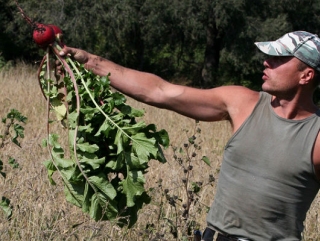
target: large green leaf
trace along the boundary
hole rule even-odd
[[[91,218],[92,218],[97,221],[101,219],[102,217],[102,209],[101,205],[102,203],[106,203],[107,201],[104,197],[103,195],[99,195],[99,193],[94,193],[91,198],[91,203],[89,213]]]
[[[109,160],[107,164],[106,163],[106,167],[110,168],[111,169],[116,171],[119,170],[124,167],[125,163],[126,156],[125,152],[122,152],[118,154],[116,158]]]
[[[64,153],[63,152],[61,148],[53,148],[52,150],[52,154],[55,164],[59,167],[64,168],[68,168],[74,166],[74,162],[72,160],[68,159],[62,158],[64,156],[60,153]]]
[[[84,195],[83,197],[85,186],[85,182],[75,183],[69,182],[65,182],[65,186],[64,190],[66,198],[67,201],[81,208],[84,200]]]
[[[134,153],[130,153],[128,152],[123,155],[125,155],[125,159],[128,170],[137,170],[146,169],[147,167],[148,159],[138,158]]]
[[[63,120],[66,116],[67,112],[67,109],[65,105],[61,99],[61,98],[56,97],[51,99],[50,98],[50,102],[52,107],[55,112],[58,121],[59,121]]]
[[[84,151],[82,152],[95,153],[98,149],[99,151],[99,147],[95,144],[91,145],[87,142],[85,143],[78,144],[76,145],[78,149],[79,147],[79,150]]]
[[[85,164],[92,167],[94,171],[96,169],[97,169],[102,165],[105,163],[105,157],[98,158],[96,155],[89,153],[84,153],[79,160],[80,163]]]
[[[103,173],[99,173],[99,175],[97,176],[90,176],[88,179],[91,184],[92,184],[107,196],[109,199],[110,200],[114,199],[116,197],[117,193],[112,184],[110,183],[109,182],[107,176],[106,177]]]
[[[141,132],[141,131],[146,125],[143,121],[139,122],[135,124],[131,124],[128,126],[126,126],[122,127],[122,130],[129,135],[134,135],[140,132]]]
[[[117,154],[119,154],[123,151],[125,150],[126,146],[128,146],[129,137],[128,137],[122,129],[119,129],[117,132],[117,133],[115,137],[114,144],[116,144],[117,148]]]
[[[156,140],[153,138],[147,138],[145,134],[146,133],[139,133],[137,134],[132,136],[133,141],[132,146],[133,150],[136,154],[139,159],[141,158],[143,160],[148,160],[150,155],[156,156],[157,154],[158,149],[156,145]]]
[[[90,209],[91,203],[91,198],[94,193],[93,189],[91,188],[90,187],[89,183],[87,182],[86,181],[85,186],[83,198],[82,207],[83,212],[88,213]]]
[[[126,203],[128,207],[133,207],[135,204],[135,200],[137,196],[141,196],[145,191],[143,184],[144,185],[145,180],[141,171],[132,171],[121,183],[123,187],[123,193],[126,194]]]
[[[107,220],[116,219],[118,215],[118,212],[116,204],[111,200],[111,201],[106,199],[105,195],[102,193],[96,193],[92,195],[90,209],[89,213],[91,218],[92,218],[97,221],[102,220],[109,219]]]
[[[110,130],[111,128],[112,130],[112,127],[109,122],[110,121],[105,120],[100,127],[98,131],[95,135],[96,136],[102,135],[101,134],[101,132],[104,133],[105,137],[106,135],[107,137]]]

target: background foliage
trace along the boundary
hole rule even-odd
[[[19,0],[20,5],[30,17],[37,21],[47,23],[53,23],[61,27],[65,34],[65,41],[68,45],[81,48],[110,59],[120,64],[137,69],[155,73],[170,81],[178,81],[203,88],[226,84],[235,84],[244,85],[258,89],[261,84],[261,73],[264,56],[258,52],[253,43],[257,41],[274,40],[289,31],[302,30],[319,33],[320,19],[320,0],[258,0],[254,1],[246,0],[227,0],[221,1],[197,0],[164,0],[160,1],[142,0],[104,0],[98,1],[80,0]],[[39,51],[32,41],[31,30],[19,15],[15,5],[14,1],[0,1],[0,58],[5,61],[21,59],[33,63],[39,61]]]

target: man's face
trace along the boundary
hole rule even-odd
[[[300,60],[294,57],[288,56],[273,56],[268,59],[264,61],[264,65],[265,69],[263,73],[264,74],[262,78],[264,82],[262,86],[262,89],[267,92],[274,95],[283,95],[287,96],[288,95],[293,96],[296,92],[299,86],[299,83],[302,72],[300,71],[298,67],[300,63]]]

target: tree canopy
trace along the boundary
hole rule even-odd
[[[262,63],[265,56],[258,52],[253,42],[275,40],[287,32],[297,30],[303,30],[319,34],[320,18],[320,0],[254,0],[164,0],[160,1],[144,0],[102,0],[98,1],[84,0],[20,0],[19,4],[30,17],[36,21],[58,25],[64,32],[65,43],[70,46],[77,47],[110,59],[125,66],[157,74],[170,81],[182,81],[187,84],[205,88],[227,84],[233,84],[244,85],[258,89],[261,84]],[[17,9],[14,1],[0,1],[0,8],[0,57],[7,61],[19,59],[35,62],[39,60],[39,50],[32,40],[32,30],[21,17]]]

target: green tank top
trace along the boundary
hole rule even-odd
[[[306,214],[320,187],[319,182],[316,178],[311,158],[313,146],[320,128],[320,112],[314,114],[303,120],[291,120],[282,118],[276,115],[271,106],[271,95],[261,91],[259,100],[251,114],[231,138],[226,145],[218,181],[217,191],[207,218],[208,226],[220,232],[243,237],[258,241],[271,240],[300,240]]]

